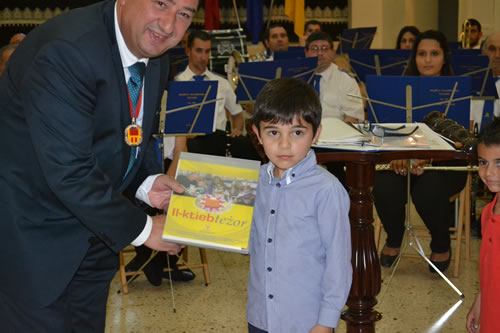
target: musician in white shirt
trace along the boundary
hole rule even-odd
[[[216,131],[212,134],[201,136],[188,140],[188,151],[193,152],[215,155],[224,156],[226,152],[226,126],[229,115],[231,126],[231,137],[236,137],[240,135],[243,128],[243,120],[242,109],[240,105],[236,103],[236,96],[229,83],[226,79],[208,70],[207,67],[210,55],[211,45],[210,35],[204,31],[194,30],[189,33],[187,48],[187,53],[189,60],[188,67],[181,73],[175,77],[175,81],[188,81],[205,80],[218,81],[218,85],[217,98],[222,98],[222,100],[216,102]]]

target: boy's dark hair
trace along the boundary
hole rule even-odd
[[[194,43],[195,38],[196,39],[199,39],[203,41],[211,41],[211,36],[207,32],[200,30],[191,30],[189,33],[187,43],[187,47],[191,49]]]
[[[487,146],[494,145],[500,145],[500,118],[496,117],[494,117],[492,121],[485,126],[483,128],[480,133],[478,137],[478,144],[482,143],[483,144]]]
[[[319,25],[321,28],[321,25],[319,21],[315,20],[310,20],[306,22],[304,27],[304,31],[308,31],[307,30],[310,24],[311,25]]]
[[[397,39],[396,49],[400,49],[401,48],[400,43],[401,45],[401,40],[403,36],[406,32],[409,32],[415,36],[415,39],[420,33],[420,32],[418,28],[414,26],[406,26],[402,28],[399,33]]]
[[[478,30],[478,32],[481,32],[481,25],[479,21],[473,18],[469,18],[468,20],[469,22],[471,27],[473,26],[477,26]],[[464,30],[464,26],[463,25],[462,30]]]
[[[257,97],[254,107],[253,118],[254,125],[260,130],[259,126],[262,121],[266,122],[277,123],[291,124],[295,118],[299,119],[311,124],[313,129],[313,134],[315,136],[321,121],[322,110],[320,101],[316,92],[311,86],[304,82],[293,78],[278,78],[267,83],[263,88]]]
[[[270,24],[269,28],[266,29],[264,33],[263,39],[265,40],[269,40],[271,30],[274,28],[280,27],[284,29],[287,33],[288,36],[288,32],[284,25],[280,23],[273,23],[271,24]]]
[[[321,31],[319,32],[314,32],[306,39],[305,48],[307,50],[308,50],[311,43],[315,41],[327,41],[330,46],[331,49],[333,49],[333,41],[330,35],[325,32]]]
[[[443,52],[444,58],[444,62],[441,71],[440,76],[452,76],[454,75],[452,67],[451,68],[450,54],[447,40],[444,34],[438,31],[434,30],[428,30],[419,34],[416,39],[411,52],[406,73],[406,76],[420,76],[416,63],[416,58],[418,47],[422,40],[426,39],[433,40],[438,42]]]

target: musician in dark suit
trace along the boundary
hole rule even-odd
[[[150,217],[121,195],[123,191],[138,188],[136,196],[151,206],[162,209],[167,206],[171,189],[182,192],[182,187],[170,177],[163,175],[148,177],[141,185],[136,181],[149,173],[142,163],[145,157],[168,73],[168,62],[165,52],[179,42],[189,25],[198,5],[198,0],[155,1],[145,0],[109,0],[60,15],[33,30],[17,48],[0,80],[0,130],[2,141],[0,145],[0,266],[0,315],[1,331],[9,332],[103,332],[109,283],[117,271],[119,251],[129,244],[144,245],[154,249],[176,254],[180,249],[179,245],[164,242],[160,239],[165,216]]]

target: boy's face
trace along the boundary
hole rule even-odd
[[[478,163],[479,161],[478,173],[482,181],[487,185],[489,190],[495,193],[500,192],[500,145],[493,145],[487,146],[482,143],[478,145]]]
[[[253,125],[253,129],[263,147],[268,158],[272,161],[275,166],[274,173],[274,177],[281,178],[285,171],[300,162],[307,154],[312,144],[317,142],[321,131],[321,124],[318,128],[315,135],[313,135],[313,129],[311,124],[301,119],[295,118],[291,124],[286,124],[278,123],[274,124],[270,122],[261,122],[258,129]]]

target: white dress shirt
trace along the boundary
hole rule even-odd
[[[360,91],[355,79],[332,63],[325,71],[317,74],[321,76],[320,85],[320,99],[323,111],[322,112],[322,118],[331,117],[344,120],[344,116],[349,116],[360,120],[364,120],[364,107],[361,99],[359,99],[347,96],[349,94],[360,96]]]
[[[227,109],[230,114],[234,116],[242,112],[242,109],[240,105],[236,103],[236,96],[228,81],[224,78],[206,69],[202,75],[205,75],[204,81],[218,81],[217,99],[221,98],[222,100],[216,102],[216,122],[215,129],[225,131],[227,120],[225,109]],[[194,81],[193,76],[197,75],[188,67],[184,71],[175,77],[175,81]]]

